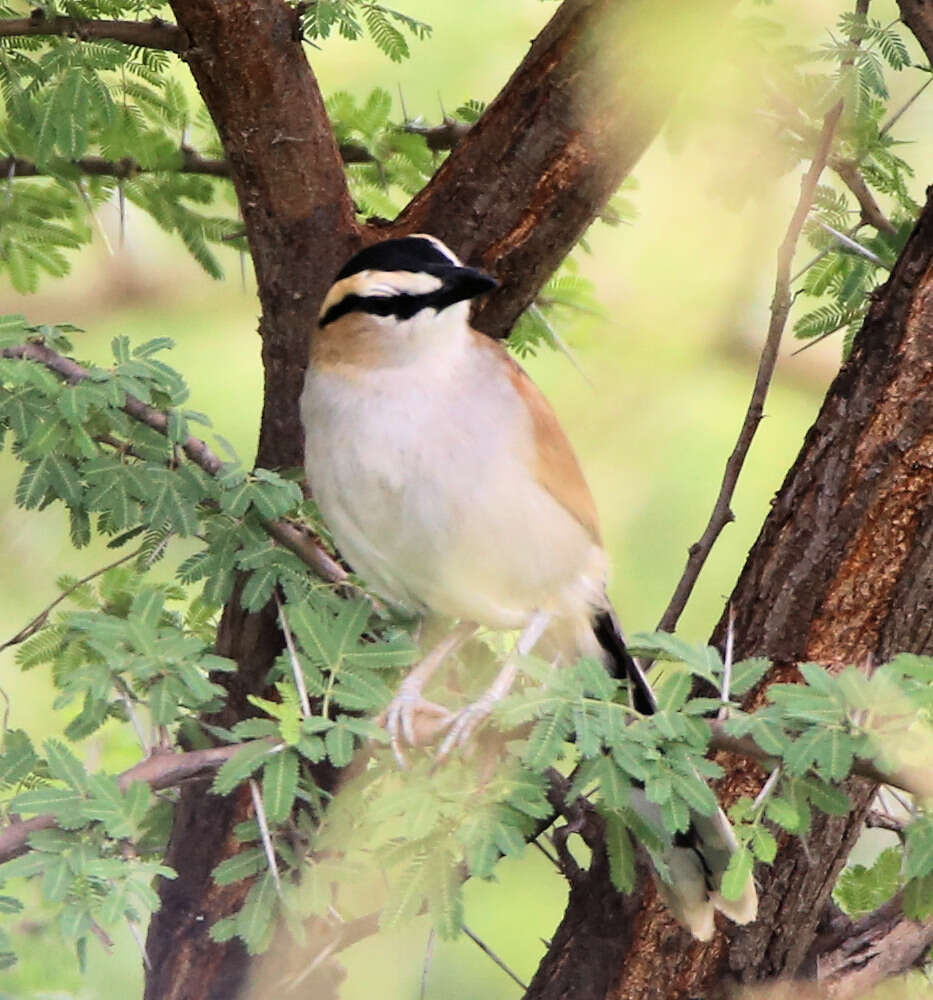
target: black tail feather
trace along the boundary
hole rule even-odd
[[[754,879],[750,876],[738,901],[725,899],[721,893],[722,878],[738,845],[733,831],[724,813],[720,809],[709,816],[691,811],[691,823],[687,830],[676,833],[663,856],[672,880],[670,885],[655,877],[661,896],[680,922],[699,940],[709,940],[715,932],[714,911],[718,909],[733,921],[744,924],[756,918],[757,896]],[[619,623],[611,607],[593,617],[592,628],[597,641],[606,654],[607,668],[613,676],[628,678],[634,707],[644,715],[657,712],[657,701],[644,673],[629,652]],[[660,807],[646,798],[642,783],[632,780],[632,793],[635,810],[655,828],[663,827]]]
[[[629,680],[632,690],[634,707],[643,714],[653,714],[657,709],[657,703],[653,692],[643,672],[628,651],[622,631],[614,613],[611,608],[597,614],[593,620],[593,630],[598,643],[607,654],[609,673],[618,678],[624,677]]]

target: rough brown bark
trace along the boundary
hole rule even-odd
[[[755,544],[729,603],[735,610],[736,656],[766,655],[778,663],[767,683],[795,678],[794,662],[817,660],[833,666],[880,661],[897,651],[933,652],[928,613],[933,563],[933,198],[933,194],[888,283],[877,294],[849,360],[835,380]],[[850,817],[819,817],[805,845],[788,837],[772,867],[759,870],[760,918],[747,928],[724,927],[709,945],[689,941],[649,896],[638,916],[634,943],[606,997],[645,1000],[724,996],[731,982],[755,983],[796,974],[816,935],[818,922],[837,875],[857,837],[874,788],[865,782],[849,788],[856,806]],[[596,930],[575,913],[572,900],[563,924],[574,923],[576,934],[555,936],[563,951],[563,966],[550,954],[547,963],[561,967],[563,980],[573,982],[578,941]],[[720,789],[726,800],[757,789],[755,765],[736,763]],[[570,996],[561,980],[539,974],[527,996],[539,1000]],[[721,641],[726,625],[722,621],[713,639]],[[609,886],[594,886],[594,891],[612,895]]]
[[[469,262],[486,266],[501,280],[501,288],[486,299],[475,320],[479,330],[503,337],[585,231],[659,131],[685,78],[702,71],[703,52],[709,52],[732,0],[711,0],[687,5],[671,0],[651,4],[635,0],[565,0],[505,87],[432,180],[393,224],[393,231],[429,231],[452,245]],[[702,36],[703,48],[694,44]]]
[[[344,176],[343,166],[317,83],[302,49],[296,12],[280,0],[174,0],[171,7],[191,41],[185,57],[218,129],[246,227],[262,308],[261,327],[265,390],[257,463],[267,467],[300,466],[302,447],[296,406],[306,360],[306,343],[324,292],[342,262],[362,244]]]
[[[826,929],[815,940],[802,972],[819,983],[823,995],[834,1000],[857,1000],[884,980],[922,963],[933,941],[933,919],[916,921],[905,918],[902,911],[902,896],[899,892],[893,898],[873,912],[855,921],[848,918],[836,907]]]
[[[898,0],[898,6],[902,20],[911,30],[924,50],[928,59],[933,59],[933,7],[928,0]]]
[[[161,907],[150,923],[146,949],[151,965],[146,978],[145,1000],[193,1000],[199,998],[234,998],[248,968],[248,957],[239,939],[217,945],[209,938],[209,925],[241,908],[249,885],[241,882],[218,888],[209,875],[221,860],[238,852],[239,845],[233,834],[234,827],[251,816],[250,791],[244,786],[227,798],[208,794],[206,782],[183,789],[175,814],[166,863],[177,871],[177,879],[160,881]],[[248,615],[231,603],[224,616],[217,644],[218,653],[236,660],[240,670],[232,676],[231,693],[222,719],[211,720],[226,726],[247,714],[246,694],[259,688],[256,678],[266,671],[279,651],[273,607],[258,615]]]

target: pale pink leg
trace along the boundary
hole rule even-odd
[[[476,624],[467,622],[459,625],[437,644],[407,676],[400,686],[399,691],[384,713],[384,725],[389,734],[393,751],[401,767],[405,767],[405,759],[401,749],[402,737],[408,745],[413,746],[418,743],[415,725],[415,715],[429,715],[442,723],[453,717],[452,713],[444,707],[423,698],[422,693],[424,687],[444,660],[472,636],[479,629]]]
[[[464,746],[476,729],[489,715],[497,703],[507,696],[516,678],[518,669],[514,660],[515,654],[524,656],[530,653],[551,621],[550,613],[537,611],[520,636],[513,651],[491,685],[478,700],[458,713],[451,723],[450,729],[439,749],[437,758],[440,762],[457,746]]]

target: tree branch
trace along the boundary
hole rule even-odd
[[[130,157],[114,160],[96,156],[87,156],[67,163],[79,172],[89,176],[108,176],[120,179],[129,179],[139,175],[159,173],[177,173],[202,175],[225,178],[230,178],[230,168],[226,159],[205,157],[189,147],[181,146],[178,163],[156,167],[144,167]],[[50,176],[50,171],[39,167],[35,162],[11,155],[0,159],[0,178],[11,179]],[[339,146],[340,156],[345,164],[375,162],[375,158],[361,143],[345,142]]]
[[[181,54],[189,47],[186,33],[176,25],[154,18],[148,21],[110,20],[86,20],[61,16],[47,18],[40,9],[27,18],[0,20],[0,37],[31,36],[62,36],[71,37],[81,41],[97,39],[113,40],[134,46],[170,51]]]
[[[405,121],[401,127],[406,132],[423,136],[429,149],[434,152],[447,151],[454,149],[469,132],[472,126],[467,123],[445,116],[441,124],[435,126],[423,125],[420,120],[410,121]]]
[[[913,795],[924,798],[933,797],[933,771],[928,767],[904,765],[889,771],[882,770],[872,761],[858,757],[853,764],[851,774],[877,784],[891,785]],[[727,732],[722,721],[708,720],[712,733],[709,749],[715,751],[726,751],[768,766],[777,766],[781,759],[763,750],[751,736],[735,737]]]
[[[857,161],[833,155],[828,161],[829,165],[846,185],[858,201],[861,211],[861,222],[872,226],[879,231],[894,234],[896,229],[889,219],[885,216],[860,172]]]
[[[923,961],[933,942],[933,917],[922,921],[915,921],[903,916],[901,894],[899,893],[875,911],[856,921],[846,921],[846,925],[831,935],[831,940],[821,948],[819,938],[807,959],[827,997],[837,1000],[855,1000],[864,996],[882,981],[905,972]]]
[[[333,583],[340,583],[346,580],[348,576],[347,572],[317,541],[307,529],[281,518],[275,521],[263,520],[263,525],[270,536],[296,555],[323,580]]]
[[[27,343],[4,348],[3,357],[36,361],[62,377],[70,383],[76,384],[90,377],[89,371],[77,362],[58,353],[39,342],[31,341]],[[224,463],[202,439],[190,435],[180,446],[185,454],[211,476],[216,476],[221,471]],[[126,393],[123,410],[136,419],[163,434],[167,434],[169,415],[148,405],[131,394]]]
[[[777,271],[768,332],[763,346],[751,399],[734,448],[726,464],[723,480],[708,523],[699,540],[690,547],[686,566],[672,597],[657,627],[659,631],[673,632],[691,594],[711,550],[723,528],[734,519],[731,502],[745,460],[763,414],[763,409],[777,360],[778,350],[792,302],[790,291],[791,268],[797,242],[812,205],[818,181],[829,157],[832,141],[843,107],[841,100],[825,116],[819,143],[808,170],[802,179],[800,195],[777,255]]]
[[[154,790],[165,789],[193,779],[210,776],[226,761],[247,744],[239,743],[187,752],[157,751],[118,776],[118,785],[125,792],[134,781],[143,781]],[[933,796],[933,775],[925,768],[903,768],[889,774],[881,771],[870,761],[856,760],[851,773],[875,782],[893,785],[918,796]],[[27,820],[16,820],[0,830],[0,864],[28,850],[28,837],[33,832],[58,826],[53,814],[43,814]],[[721,722],[710,719],[712,736],[708,749],[727,751],[763,763],[778,763],[779,759],[763,751],[751,737],[736,738],[726,733]],[[551,772],[549,794],[556,813],[567,811],[566,795],[569,783],[556,772]],[[345,942],[341,934],[341,948],[370,932],[364,930],[358,937],[355,933]],[[589,844],[593,841],[592,832],[586,839]],[[364,922],[368,928],[370,921],[367,917]],[[577,827],[572,832],[582,832]]]
[[[223,746],[185,752],[155,752],[118,776],[118,783],[122,791],[126,791],[134,781],[142,781],[154,790],[165,789],[196,778],[207,778],[246,744],[231,744]],[[7,861],[27,851],[29,834],[38,830],[53,828],[59,825],[52,814],[43,814],[27,820],[17,820],[0,829],[0,863]]]
[[[901,18],[912,32],[925,53],[929,62],[933,65],[933,11],[925,0],[897,0]]]
[[[928,391],[933,352],[928,309],[933,281],[933,191],[887,282],[872,295],[866,319],[777,495],[729,601],[736,610],[736,657],[767,656],[774,664],[764,684],[800,681],[794,664],[809,661],[826,664],[832,672],[852,663],[884,663],[900,650],[929,655],[933,641],[927,614],[933,550],[933,473],[927,456],[933,454],[933,413],[915,407]],[[855,808],[847,817],[816,816],[806,844],[791,838],[783,845],[772,867],[758,871],[759,895],[767,901],[766,918],[736,931],[731,939],[730,966],[747,987],[770,977],[794,977],[816,937],[818,919],[875,797],[872,783],[846,787]],[[739,762],[719,786],[720,798],[754,794],[761,777]],[[766,685],[753,690],[746,710],[754,710],[768,694]],[[724,614],[710,640],[722,643],[728,624]],[[700,992],[695,979],[684,996]],[[633,956],[639,974],[646,973],[641,960]]]
[[[219,177],[229,177],[229,169],[225,160],[204,157],[187,147],[182,147],[177,164],[154,168],[144,167],[132,158],[126,157],[119,160],[111,160],[97,156],[88,156],[72,161],[66,161],[68,166],[75,168],[80,173],[91,176],[107,176],[125,180],[144,174],[169,172],[198,174]],[[0,176],[9,179],[50,176],[50,171],[39,167],[36,163],[19,157],[9,156],[0,159]]]
[[[67,588],[16,634],[0,645],[0,653],[10,647],[26,641],[40,629],[46,622],[51,611],[80,587],[110,570],[138,556],[143,549],[139,548],[79,579],[71,586]]]
[[[192,41],[186,59],[206,105],[220,132],[246,229],[262,307],[261,327],[265,384],[257,464],[270,469],[300,465],[302,450],[298,405],[307,361],[307,335],[315,326],[319,306],[334,275],[363,242],[348,189],[343,164],[319,88],[302,46],[298,12],[282,0],[169,0],[176,20]]]
[[[320,577],[329,582],[340,582],[346,579],[347,573],[332,556],[324,550],[306,530],[280,518],[274,521],[263,520],[263,525],[271,536],[294,553]],[[29,360],[42,364],[71,383],[77,383],[89,377],[90,372],[80,364],[36,341],[4,348],[2,352],[3,357]],[[186,456],[211,476],[217,476],[225,464],[202,439],[190,435],[179,445]],[[126,413],[164,435],[168,432],[168,415],[127,393],[123,407]]]
[[[475,317],[478,327],[493,336],[504,336],[587,229],[657,133],[681,85],[701,72],[700,37],[707,52],[732,0],[709,0],[687,5],[668,0],[651,5],[650,15],[642,5],[626,0],[565,0],[493,103],[459,141],[440,170],[388,229],[390,235],[426,230],[438,236],[471,263],[485,266],[501,280],[501,288],[489,296]],[[674,35],[664,26],[679,25]]]

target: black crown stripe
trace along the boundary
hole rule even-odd
[[[420,237],[402,237],[385,240],[368,247],[354,255],[344,266],[335,278],[335,282],[365,270],[426,272],[431,273],[431,268],[456,266],[455,261],[445,254],[430,240]]]

